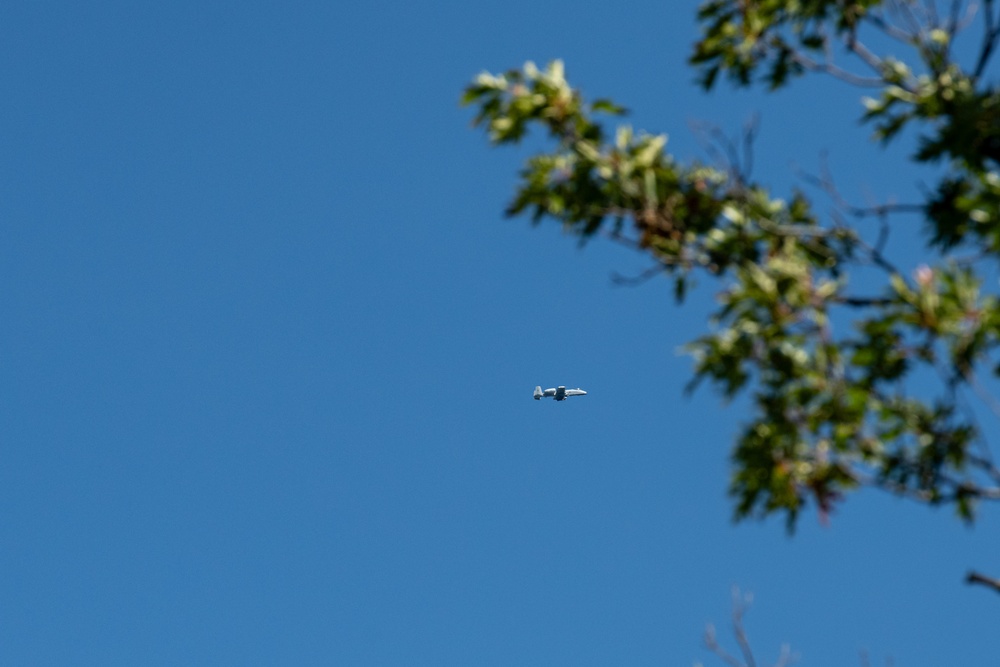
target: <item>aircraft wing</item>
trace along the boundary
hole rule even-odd
[[[568,389],[563,386],[542,390],[541,386],[536,386],[533,395],[534,400],[539,400],[544,397],[554,398],[558,401],[564,400],[568,397],[585,395],[588,393],[580,388]]]

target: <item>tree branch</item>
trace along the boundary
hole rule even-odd
[[[833,303],[847,306],[860,308],[867,307],[885,306],[894,302],[894,299],[875,297],[834,297],[829,300]]]
[[[991,578],[975,571],[970,571],[966,577],[965,582],[970,585],[980,584],[992,589],[1000,594],[1000,579]]]
[[[662,264],[658,264],[646,269],[636,276],[626,276],[614,271],[611,276],[612,283],[617,286],[635,286],[643,284],[666,271],[668,267]]]
[[[827,74],[848,84],[860,87],[876,88],[884,85],[884,81],[878,77],[864,77],[845,70],[830,61],[821,63],[798,51],[793,51],[792,56],[796,63],[811,71]]]
[[[757,663],[750,646],[744,627],[743,617],[753,597],[749,595],[741,595],[739,589],[734,587],[733,592],[733,610],[732,614],[733,632],[740,650],[742,660],[725,650],[717,641],[715,628],[710,623],[707,627],[704,638],[705,646],[730,667],[756,667]],[[787,667],[795,661],[798,656],[791,652],[790,646],[786,644],[781,647],[781,652],[773,667]]]
[[[984,71],[1000,36],[1000,28],[994,15],[994,0],[984,0],[983,13],[984,11],[984,32],[983,41],[980,48],[980,53],[972,75],[973,80],[978,80]]]

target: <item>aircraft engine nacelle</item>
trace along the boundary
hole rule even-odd
[[[535,390],[534,391],[533,398],[536,400],[540,400],[543,396],[543,392],[540,386],[536,386]]]

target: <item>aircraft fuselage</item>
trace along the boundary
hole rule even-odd
[[[541,386],[536,386],[533,396],[534,400],[539,400],[544,397],[548,397],[553,398],[557,401],[565,401],[568,397],[585,395],[588,393],[580,388],[572,389],[568,389],[564,386],[542,390]]]

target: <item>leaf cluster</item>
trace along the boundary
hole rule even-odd
[[[771,89],[782,87],[793,77],[805,73],[808,64],[800,55],[821,53],[827,46],[831,34],[842,38],[855,34],[859,20],[872,7],[881,4],[879,0],[859,0],[851,3],[840,0],[755,0],[709,0],[699,8],[698,19],[702,26],[702,39],[698,41],[690,61],[701,70],[699,83],[707,89],[715,84],[720,73],[724,73],[734,84],[745,87],[751,85],[758,70],[764,70],[762,78]]]
[[[585,240],[600,234],[636,246],[673,278],[679,299],[699,273],[724,284],[710,332],[686,346],[695,363],[690,389],[707,380],[727,398],[749,395],[753,411],[735,439],[731,488],[737,519],[782,514],[791,530],[805,507],[812,504],[824,518],[851,491],[867,485],[930,504],[951,504],[961,518],[971,520],[979,500],[1000,498],[1000,470],[992,463],[983,432],[967,402],[972,395],[1000,413],[979,379],[1000,372],[1000,301],[983,289],[985,264],[1000,258],[1000,93],[981,82],[981,71],[1000,35],[991,1],[984,4],[985,29],[976,71],[964,71],[949,53],[959,26],[954,4],[948,17],[929,10],[933,3],[826,0],[709,0],[698,13],[704,30],[691,59],[710,88],[722,73],[739,86],[751,85],[760,71],[769,87],[785,86],[792,76],[818,70],[858,85],[877,85],[879,94],[866,100],[863,120],[873,123],[877,142],[891,141],[912,123],[920,135],[913,160],[946,162],[948,170],[923,204],[908,208],[925,217],[928,249],[939,257],[904,274],[883,253],[892,206],[862,209],[842,205],[842,214],[881,217],[883,231],[873,243],[837,214],[823,221],[804,192],[777,198],[736,165],[683,164],[667,152],[667,136],[636,132],[627,124],[607,125],[625,111],[609,100],[588,101],[567,83],[561,61],[540,69],[531,63],[501,75],[481,74],[466,90],[462,102],[476,107],[475,125],[484,127],[492,144],[518,143],[533,126],[542,129],[555,146],[528,159],[507,214],[554,219]],[[866,24],[910,45],[917,57],[915,66],[870,51],[857,37]],[[849,278],[862,265],[884,272],[885,286],[873,296],[858,295]],[[836,42],[871,71],[865,81],[829,59]],[[958,247],[973,249],[972,259],[951,256]]]

